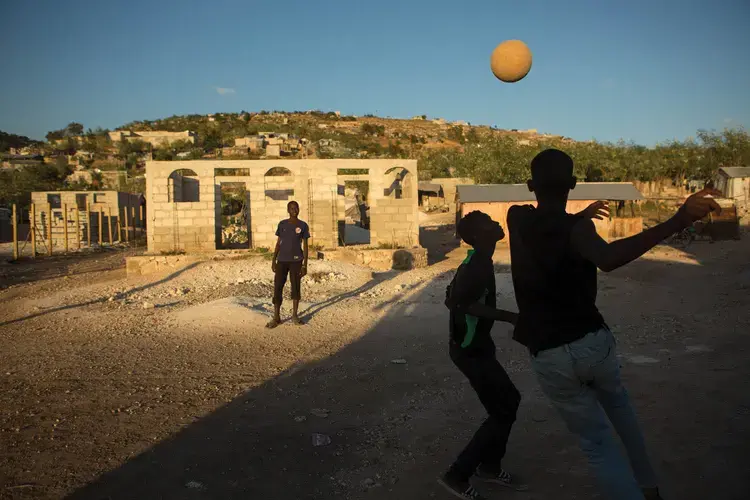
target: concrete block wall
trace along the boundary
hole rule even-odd
[[[147,230],[149,252],[156,253],[183,250],[190,252],[213,251],[220,240],[220,182],[245,182],[249,194],[250,240],[254,248],[264,247],[273,248],[276,241],[275,232],[279,221],[288,217],[286,207],[289,200],[298,201],[301,210],[300,217],[310,225],[313,245],[329,248],[337,248],[339,239],[339,222],[345,219],[345,198],[339,191],[338,169],[367,169],[370,189],[371,220],[379,226],[371,232],[371,245],[378,245],[382,243],[409,246],[418,246],[418,200],[417,165],[415,160],[317,160],[236,160],[148,161],[146,168],[146,195],[149,208]],[[169,175],[180,169],[192,170],[199,183],[200,202],[174,202],[169,200]],[[402,199],[395,199],[395,193],[387,198],[383,195],[385,189],[390,186],[403,167],[408,171],[403,183]],[[266,196],[266,190],[293,189],[295,194],[280,200]],[[228,169],[240,169],[249,174],[233,177],[214,175],[215,168]],[[267,176],[268,171],[275,167],[283,167],[292,174],[285,176]]]
[[[177,162],[147,162],[146,185],[146,195],[148,210],[147,231],[148,251],[154,253],[175,251],[198,252],[213,251],[216,247],[216,218],[214,172],[211,162],[195,161]],[[190,177],[198,181],[199,202],[170,201],[169,190],[169,179],[174,170],[191,169],[196,175]],[[177,200],[177,188],[174,187]]]
[[[419,229],[418,214],[414,209],[415,199],[380,199],[376,207],[371,208],[371,244],[375,246],[390,245],[408,248],[418,245],[419,237]]]
[[[370,204],[371,246],[393,245],[409,248],[419,245],[418,201],[418,187],[416,161],[410,160],[396,160],[386,167],[370,169]],[[393,182],[397,177],[402,178],[401,199],[396,198],[397,193],[393,190],[387,197],[384,192],[393,186]]]

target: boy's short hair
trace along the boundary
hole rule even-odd
[[[472,211],[459,220],[457,227],[457,232],[463,241],[472,246],[474,246],[478,234],[479,226],[488,215],[480,211]]]
[[[287,205],[287,209],[293,204],[297,206],[298,210],[300,208],[299,203],[297,201],[293,200],[291,201],[289,201]]]

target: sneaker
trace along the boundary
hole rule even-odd
[[[520,483],[517,479],[512,476],[508,472],[501,468],[497,471],[493,470],[484,470],[481,466],[476,470],[475,475],[478,479],[496,484],[519,491],[524,491],[528,490],[528,486]]]
[[[486,497],[482,496],[474,487],[470,485],[468,481],[460,481],[453,478],[446,473],[438,479],[438,483],[455,496],[455,497],[466,500],[487,500]]]

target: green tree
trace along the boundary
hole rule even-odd
[[[53,142],[57,140],[70,137],[74,137],[83,135],[84,128],[82,124],[75,122],[70,122],[65,128],[48,132],[45,137],[49,142]]]
[[[82,124],[75,122],[70,122],[65,129],[65,134],[67,137],[83,135],[84,130],[84,126]]]
[[[56,163],[47,163],[31,168],[7,169],[0,170],[0,205],[8,206],[15,204],[22,209],[28,209],[31,201],[31,192],[38,191],[56,190],[63,186],[66,177],[71,173],[71,169]]]
[[[0,152],[7,152],[11,148],[21,148],[29,146],[39,145],[39,142],[29,138],[29,137],[12,134],[0,131]]]

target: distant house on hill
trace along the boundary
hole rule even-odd
[[[0,156],[0,167],[11,169],[27,167],[33,167],[42,165],[44,162],[44,158],[40,155],[25,155],[2,153]]]
[[[155,147],[161,147],[170,145],[175,142],[180,141],[187,141],[194,144],[197,136],[194,132],[188,130],[179,132],[161,131],[140,131],[118,130],[109,132],[110,139],[114,144],[123,141],[128,142],[140,140],[150,144]]]

